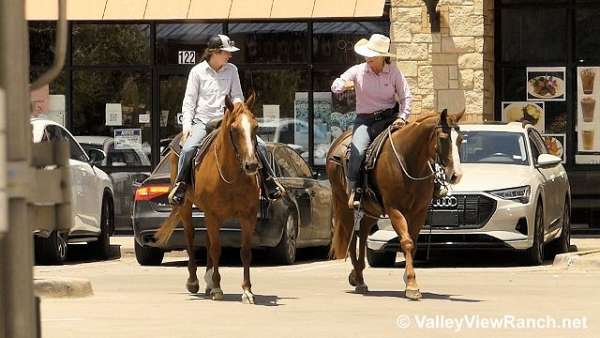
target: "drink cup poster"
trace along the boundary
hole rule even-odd
[[[600,130],[599,126],[600,122],[600,67],[578,67],[577,72],[578,83],[577,108],[577,116],[578,152],[600,152]]]

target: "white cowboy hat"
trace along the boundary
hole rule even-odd
[[[369,40],[363,38],[355,44],[354,49],[356,53],[365,57],[375,57],[379,56],[388,57],[394,57],[395,55],[389,53],[390,43],[390,39],[384,35],[378,34],[373,34]]]

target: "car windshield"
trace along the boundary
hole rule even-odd
[[[463,134],[464,140],[461,146],[460,153],[461,163],[483,163],[506,164],[529,165],[526,147],[525,139],[522,133],[512,132],[476,131],[465,131]]]

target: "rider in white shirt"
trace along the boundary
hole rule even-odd
[[[206,135],[206,124],[212,119],[222,117],[225,110],[225,96],[229,95],[234,103],[242,103],[244,99],[241,87],[238,71],[236,66],[228,62],[232,55],[231,53],[239,50],[226,35],[217,35],[210,39],[206,50],[203,56],[203,61],[192,68],[189,75],[184,99],[182,107],[183,121],[182,151],[179,159],[178,172],[175,185],[169,195],[169,202],[173,205],[178,205],[182,203],[185,196],[186,186],[189,182],[191,171],[192,161],[196,153],[197,147]],[[277,182],[269,164],[265,143],[257,136],[257,153],[262,166],[260,172],[267,195],[271,199],[276,199],[282,197],[283,189]]]

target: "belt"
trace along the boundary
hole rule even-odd
[[[366,114],[362,114],[366,117],[373,120],[378,121],[385,119],[388,119],[396,116],[396,109],[392,108],[389,109],[381,110]]]

